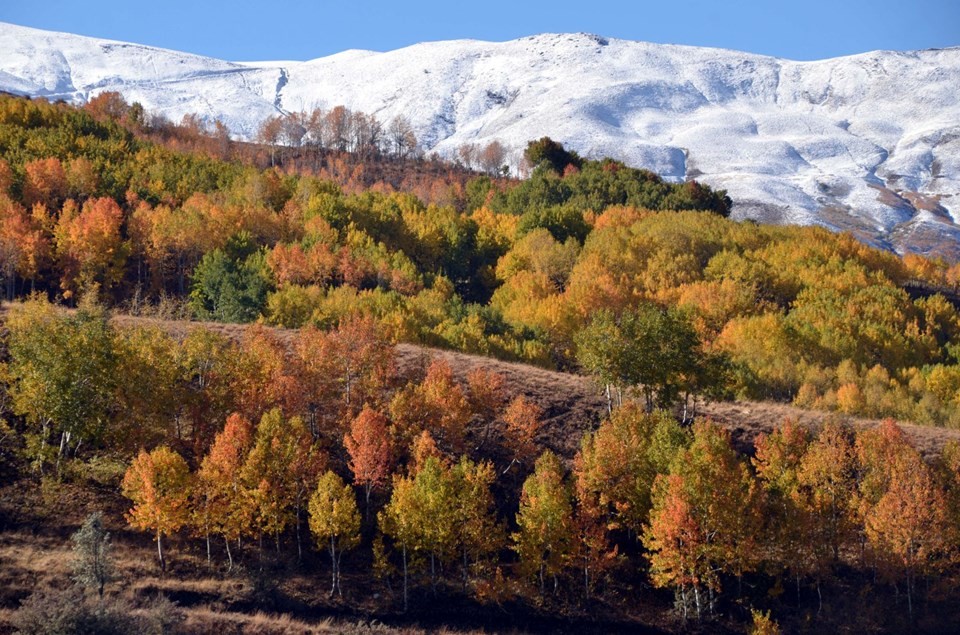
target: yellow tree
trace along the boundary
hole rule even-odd
[[[262,534],[274,534],[278,552],[280,548],[280,535],[292,522],[297,525],[298,552],[300,547],[300,513],[307,499],[301,492],[313,489],[320,462],[314,459],[315,454],[310,434],[302,420],[298,416],[285,420],[280,410],[276,408],[264,414],[257,428],[253,446],[242,469],[242,478],[252,496],[255,524]]]
[[[637,402],[627,402],[602,423],[595,432],[584,435],[574,466],[578,487],[584,499],[590,498],[612,527],[625,530],[628,534],[639,535],[650,511],[651,490],[656,475],[667,471],[673,457],[687,442],[686,435],[666,412],[647,414]]]
[[[184,459],[177,453],[164,446],[160,446],[149,453],[143,450],[133,461],[125,474],[122,484],[122,494],[134,504],[125,516],[132,527],[142,530],[155,532],[159,562],[162,569],[167,569],[161,544],[161,538],[178,530],[189,521],[190,512],[189,503],[191,488],[191,475]]]
[[[513,534],[514,548],[520,559],[522,570],[528,575],[534,575],[538,579],[540,595],[544,594],[546,578],[551,576],[555,592],[558,585],[558,577],[568,564],[574,548],[575,530],[573,523],[573,507],[569,488],[565,482],[562,467],[558,457],[550,451],[545,451],[536,462],[534,471],[523,484],[520,505],[516,520],[519,531]]]
[[[309,526],[318,546],[326,548],[331,558],[332,576],[330,595],[337,593],[342,596],[340,581],[340,565],[343,552],[353,548],[360,542],[360,517],[353,490],[338,475],[328,470],[320,479],[309,501]]]
[[[505,541],[504,531],[496,520],[496,505],[491,489],[495,480],[495,472],[490,462],[475,463],[465,456],[450,470],[455,494],[455,527],[457,532],[456,541],[459,545],[461,558],[463,590],[469,583],[471,566],[482,570],[482,564],[501,549]]]
[[[425,460],[417,472],[406,477],[394,476],[392,498],[378,516],[381,531],[401,547],[404,577],[404,598],[405,610],[407,605],[407,581],[410,555],[420,558],[426,557],[429,561],[431,583],[435,593],[438,576],[438,565],[457,556],[458,538],[457,518],[458,514],[456,485],[449,466],[436,457],[431,456]]]
[[[768,516],[766,530],[766,553],[771,562],[793,573],[799,603],[801,576],[816,574],[816,552],[810,539],[810,531],[812,524],[811,508],[804,503],[805,499],[800,489],[799,469],[810,442],[810,436],[807,430],[790,420],[786,421],[772,433],[759,435],[755,442],[756,451],[753,464],[768,496]]]

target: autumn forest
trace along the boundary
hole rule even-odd
[[[337,108],[276,116],[247,144],[193,116],[175,124],[105,92],[82,108],[0,95],[0,273],[5,297],[0,322],[0,588],[0,632],[391,632],[402,629],[616,632],[944,631],[956,623],[960,564],[960,442],[921,452],[900,424],[960,430],[960,266],[915,255],[899,256],[825,229],[733,221],[728,195],[693,181],[677,184],[615,160],[584,158],[548,138],[532,140],[515,162],[499,144],[460,147],[455,161],[423,154],[408,122]],[[596,395],[598,410],[576,430],[558,427],[561,413],[505,368],[534,377],[576,373]],[[818,411],[818,426],[777,419],[748,441],[700,412],[705,404],[730,400]],[[64,570],[38,584],[12,554],[29,542],[71,551]],[[134,593],[121,587],[132,571],[153,581]],[[468,371],[450,362],[470,355],[491,360]]]

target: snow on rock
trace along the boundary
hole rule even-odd
[[[612,156],[677,181],[694,178],[729,191],[737,218],[821,225],[849,231],[878,244],[960,259],[960,100],[960,48],[906,52],[878,52],[815,62],[799,62],[725,50],[624,41],[583,34],[545,34],[497,44],[470,40],[425,43],[390,52],[350,51],[305,62],[229,62],[162,49],[0,24],[0,91],[81,103],[102,91],[114,90],[175,121],[188,112],[225,123],[240,138],[252,138],[263,119],[277,113],[343,105],[375,115],[385,122],[402,113],[410,120],[424,149],[453,157],[460,144],[499,141],[511,149],[514,162],[529,140],[548,135],[588,157]]]

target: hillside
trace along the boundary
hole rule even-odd
[[[409,374],[427,365],[430,359],[441,358],[448,362],[458,380],[464,382],[471,371],[481,368],[501,374],[505,379],[505,386],[511,395],[523,394],[533,399],[544,410],[545,418],[539,442],[569,459],[576,453],[584,432],[591,430],[606,416],[606,403],[601,390],[592,378],[576,374],[553,371],[525,364],[506,362],[486,357],[401,343],[396,345],[401,374]],[[875,427],[880,421],[873,419],[845,416],[770,402],[739,401],[721,402],[704,401],[697,406],[699,415],[713,420],[729,429],[741,449],[751,453],[753,441],[758,434],[770,432],[786,420],[791,420],[815,431],[827,419],[843,421],[858,429]],[[113,319],[118,326],[158,326],[176,337],[182,337],[191,329],[202,327],[222,334],[239,341],[249,326],[206,322],[190,322],[122,315],[115,315]],[[949,441],[960,441],[960,430],[956,430],[900,423],[915,447],[928,457],[936,456]],[[269,329],[290,346],[296,333],[293,329]],[[2,304],[0,314],[9,307]]]
[[[374,355],[399,370],[372,392],[363,392],[372,367],[360,361],[352,413],[330,422],[344,395],[324,393],[329,376],[314,384],[307,367],[315,361],[332,371],[330,348],[304,348],[305,342],[335,342],[338,334],[114,314],[109,325],[96,309],[65,310],[34,300],[18,307],[1,305],[7,378],[1,394],[15,408],[0,415],[0,634],[32,624],[99,616],[96,631],[203,633],[329,633],[511,632],[520,633],[750,632],[751,608],[771,609],[784,630],[872,632],[940,632],[956,619],[953,504],[960,492],[955,462],[960,432],[845,417],[850,433],[824,423],[837,417],[776,404],[751,402],[701,403],[699,411],[709,421],[681,427],[676,420],[625,406],[604,422],[605,401],[590,378],[476,356],[378,340]],[[724,567],[710,615],[680,617],[685,607],[655,579],[659,546],[647,540],[661,518],[661,477],[643,469],[676,442],[666,477],[675,482],[702,474],[695,490],[723,507],[707,506],[703,522],[729,518],[721,536],[738,531],[737,544],[752,545],[745,578],[722,555],[712,556]],[[85,364],[84,380],[110,402],[107,430],[61,463],[50,455],[46,474],[29,465],[37,432],[21,398],[30,383],[24,363],[43,375],[53,370],[41,359],[23,359],[25,329],[40,328],[50,337],[39,344]],[[363,509],[363,486],[350,440],[373,407],[389,413],[396,425],[389,432],[398,453],[390,484],[375,488],[362,522],[356,509],[356,543],[344,560],[343,595],[323,593],[330,566],[315,507],[326,479],[352,473],[346,494]],[[796,443],[804,427],[815,432],[795,447],[805,484],[812,466],[850,504],[836,558],[826,541],[824,578],[795,570],[784,531],[799,532],[803,554],[814,554],[821,526],[830,527],[831,514],[810,513],[813,530],[787,521],[780,496],[770,483],[780,443]],[[419,527],[489,524],[480,538],[492,551],[475,553],[443,547],[437,578],[428,564],[429,542],[413,548],[408,609],[405,546],[387,520],[408,483],[419,492],[436,478],[444,489],[424,490],[457,507],[426,507]],[[548,469],[556,469],[562,509],[576,547],[553,573],[560,583],[538,591],[522,541],[535,490]],[[891,549],[877,539],[872,521],[911,478],[934,485],[934,490],[907,488],[903,504],[927,514],[919,520],[895,510],[894,530],[906,527],[925,544],[945,544],[944,550],[926,554],[909,616],[897,577],[877,579],[873,562]],[[141,504],[129,482],[165,453],[177,458],[188,476],[182,500],[191,513],[164,532],[164,563],[158,566],[159,535],[145,530],[133,510]],[[76,556],[69,538],[95,512],[102,512],[103,529],[110,532],[113,571],[101,609],[68,581]],[[223,507],[209,506],[210,465],[230,466],[235,459],[236,488],[227,488],[243,520],[239,535],[228,539],[225,526],[203,524]],[[455,394],[471,396],[464,455],[454,464],[425,432],[434,432],[444,448],[454,442],[442,413],[423,406]],[[270,499],[278,472],[261,458],[270,446],[282,461],[292,434],[299,449],[279,471],[307,479],[309,523],[287,493]],[[541,454],[535,464],[522,459],[511,420],[518,394],[543,412],[530,452]],[[488,420],[477,405],[480,369],[504,378],[495,401],[512,404]],[[350,344],[343,354],[359,361],[369,350],[371,332],[344,325]],[[264,534],[263,508],[274,499],[288,512],[280,529]],[[429,426],[408,452],[399,447],[407,424]],[[212,446],[198,445],[204,415],[217,418]],[[867,497],[879,474],[889,481],[878,503]],[[119,352],[109,377],[95,372],[100,360]],[[217,409],[236,406],[260,423],[254,428],[240,411],[223,418]],[[56,325],[84,331],[77,348]],[[459,506],[480,503],[482,516],[460,516]],[[172,495],[171,481],[157,481],[157,501]],[[197,362],[200,375],[170,371],[170,360],[183,370]],[[284,415],[274,403],[300,409],[304,417]],[[304,420],[319,413],[321,423],[312,435]],[[437,358],[447,363],[452,381],[445,383]],[[483,479],[476,490],[460,474]],[[760,432],[772,433],[765,443],[752,444]],[[819,459],[830,448],[847,452]],[[317,411],[301,398],[310,393]],[[886,577],[902,569],[882,569]]]
[[[503,43],[464,41],[426,43],[391,52],[350,51],[306,62],[230,62],[131,44],[42,31],[6,24],[0,26],[0,91],[81,103],[103,91],[114,91],[176,121],[189,112],[225,123],[239,138],[253,138],[261,122],[271,115],[344,105],[388,121],[401,114],[409,119],[425,150],[454,158],[460,145],[498,140],[514,150],[509,162],[516,166],[525,142],[546,134],[589,157],[611,156],[677,180],[695,178],[729,193],[734,201],[734,217],[782,223],[816,224],[851,232],[874,245],[958,259],[960,231],[955,222],[960,165],[960,105],[960,49],[873,53],[816,62],[796,62],[732,51],[630,42],[583,34],[546,34]]]

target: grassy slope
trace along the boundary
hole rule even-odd
[[[406,344],[397,344],[400,371],[411,371],[434,355],[447,359],[459,380],[465,381],[466,375],[475,368],[481,367],[501,373],[505,377],[508,390],[514,394],[524,394],[536,401],[548,415],[539,441],[569,459],[578,449],[583,432],[596,426],[605,414],[606,402],[600,389],[592,379],[577,375],[547,370],[523,364],[506,362],[490,358]],[[828,418],[840,419],[857,428],[876,426],[879,421],[799,408],[776,402],[739,402],[710,402],[698,404],[698,414],[712,419],[730,429],[741,449],[749,450],[755,437],[762,432],[770,432],[787,418],[814,429]],[[120,325],[158,325],[172,334],[181,335],[190,329],[201,325],[239,340],[247,326],[234,324],[168,321],[118,314],[113,320]],[[926,456],[936,455],[949,440],[960,441],[960,431],[901,423],[903,428],[916,447]],[[286,329],[273,329],[284,341],[291,342],[297,331]]]

